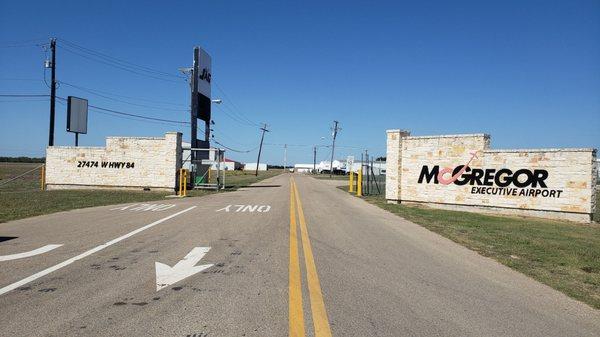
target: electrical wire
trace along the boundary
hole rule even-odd
[[[111,113],[93,109],[90,110],[96,113],[111,117],[139,122],[149,123],[154,124],[165,125],[176,128],[180,128],[181,126],[182,125],[165,122],[162,122],[131,117]],[[63,106],[67,106],[65,105],[67,104],[59,100],[56,102]]]
[[[244,121],[232,114],[224,110],[220,105],[216,105],[218,110],[222,112],[230,119],[241,125],[245,126],[249,126],[256,127],[256,125],[252,124],[249,123]]]
[[[160,107],[143,104],[135,103],[120,99],[115,98],[102,94],[95,92],[95,90],[82,87],[62,81],[58,82],[60,83],[74,88],[109,100],[118,102],[135,106],[148,108],[150,109],[167,110],[180,112],[183,111],[189,111],[189,109],[183,109],[179,108],[179,109]]]
[[[45,102],[49,101],[49,98],[31,98],[25,97],[19,100],[8,100],[0,99],[0,103],[19,102]]]
[[[313,145],[299,144],[293,144],[275,143],[264,143],[264,145],[271,146],[279,146],[296,147],[313,147]]]
[[[30,44],[34,42],[38,42],[45,41],[48,39],[44,37],[43,38],[39,38],[31,39],[16,41],[5,41],[0,43],[3,43],[0,47],[2,46],[11,45],[15,45]]]
[[[225,101],[227,102],[231,105],[238,110],[241,110],[234,102],[230,97],[218,83],[217,81],[213,80],[212,82],[214,83],[216,87],[223,95],[227,100]],[[260,124],[256,123],[245,116],[245,115],[238,111],[233,111],[235,110],[231,109],[230,110],[233,114],[238,115],[240,119],[244,121],[248,124],[252,126],[256,126],[260,127]]]
[[[180,81],[173,81],[172,78],[188,80],[185,76],[176,75],[138,64],[117,58],[101,52],[80,45],[65,39],[60,38],[57,46],[75,55],[126,71],[139,75],[170,82],[180,83]],[[230,97],[219,84],[213,81],[218,89],[227,99],[222,109],[219,105],[219,109],[228,117],[239,124],[255,127],[260,127],[260,124],[254,122],[237,110],[239,109]],[[121,101],[123,103],[140,106],[149,107],[143,105],[134,103]],[[86,88],[80,87],[80,90],[91,90]],[[105,98],[120,101],[113,98],[103,97]],[[177,111],[190,111],[186,109]],[[170,79],[163,78],[170,77]]]
[[[190,122],[181,121],[165,119],[153,117],[146,116],[115,110],[101,107],[93,105],[88,105],[89,108],[101,111],[119,115],[132,117],[142,119],[155,121],[162,122],[177,124],[190,124]],[[59,99],[63,101],[68,101],[63,97],[55,96]]]
[[[32,81],[36,82],[40,81],[39,79],[27,78],[0,78],[0,81]]]
[[[100,63],[125,71],[141,76],[172,83],[181,83],[184,81],[179,81],[168,79],[139,71],[137,70],[131,69],[131,67],[127,67],[119,64],[102,60],[89,54],[85,55],[81,53],[63,45],[58,45],[57,43],[57,47],[68,52],[81,57],[85,59],[94,61]]]
[[[256,146],[255,148],[248,150],[242,150],[234,149],[225,145],[221,143],[215,139],[213,139],[213,143],[214,141],[217,145],[218,144],[228,150],[239,153],[249,153],[255,151],[260,146]]]
[[[166,105],[186,107],[189,107],[189,104],[180,104],[166,101],[156,100],[131,96],[122,95],[97,89],[87,88],[88,87],[77,86],[71,83],[67,83],[63,81],[59,82],[82,90],[88,90],[92,92],[96,92],[111,96],[119,97],[136,101],[145,101],[145,102],[161,104]]]
[[[48,97],[51,95],[45,94],[0,94],[0,97]]]
[[[20,44],[8,45],[4,45],[0,46],[1,49],[15,48],[28,47],[35,47],[40,45],[38,44],[34,44],[28,43],[30,44]]]
[[[136,68],[142,71],[153,73],[157,75],[182,79],[187,79],[187,77],[181,75],[177,75],[152,68],[146,66],[142,66],[138,64],[114,57],[104,53],[88,48],[82,46],[76,43],[60,38],[60,42],[66,44],[70,47],[95,56],[103,59],[109,62],[126,65],[130,67]]]

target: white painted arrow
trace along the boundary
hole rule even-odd
[[[211,264],[196,266],[196,265],[205,255],[210,249],[210,247],[195,247],[180,261],[172,267],[162,263],[155,262],[156,274],[156,292],[166,287],[213,266],[213,264]]]
[[[16,254],[0,256],[0,261],[6,261],[18,259],[25,258],[29,257],[48,252],[54,249],[62,246],[62,244],[50,244],[31,251]]]

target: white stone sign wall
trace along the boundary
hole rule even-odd
[[[406,132],[398,130],[390,130],[387,134],[387,148],[388,166],[386,181],[386,197],[390,202],[423,203],[444,208],[500,213],[529,215],[589,222],[595,209],[595,186],[597,177],[596,150],[590,149],[490,150],[490,137],[484,134],[413,137]]]
[[[119,188],[140,189],[145,188],[167,190],[173,190],[176,186],[177,171],[181,166],[181,133],[171,132],[166,134],[164,138],[144,137],[108,137],[106,141],[106,147],[72,147],[58,146],[48,147],[46,151],[46,183],[48,189],[81,188]]]

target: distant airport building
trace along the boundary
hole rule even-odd
[[[191,147],[190,143],[182,142],[182,168],[189,170],[191,170],[191,152],[190,147]],[[228,158],[224,158],[220,165],[220,169],[230,171],[236,170],[240,170],[244,167],[242,163]],[[211,151],[209,154],[209,161],[215,161],[216,152]],[[217,170],[217,163],[212,163],[210,169],[213,170]]]
[[[317,168],[317,172],[320,173],[328,173],[332,171],[331,167],[333,167],[333,174],[346,174],[346,163],[345,161],[337,160],[333,160],[333,162],[327,161],[322,161],[318,164]]]
[[[378,175],[385,175],[386,173],[386,162],[382,161],[372,162],[374,163],[369,162],[365,162],[364,165],[359,161],[355,161],[352,166],[352,168],[351,168],[346,165],[346,173],[349,173],[351,171],[357,174],[362,165],[366,171],[366,165],[372,166],[373,170],[373,174]]]
[[[257,163],[246,163],[243,168],[244,171],[255,171],[257,167]],[[267,164],[265,163],[260,163],[258,166],[258,171],[267,171]]]
[[[222,165],[221,169],[232,171],[235,170],[240,170],[244,167],[242,163],[228,158],[224,158],[224,162],[220,164]],[[216,168],[216,164],[212,164],[211,169],[215,170]]]
[[[345,160],[333,160],[333,174],[347,174],[351,171],[357,173],[361,167],[361,162],[355,160],[351,168],[350,168]],[[376,175],[385,175],[386,169],[386,162],[378,161],[380,162],[373,162],[372,166],[373,168],[373,173]],[[330,172],[330,161],[322,161],[315,165],[316,174],[317,173],[321,174]],[[300,173],[311,173],[313,170],[313,164],[296,164],[294,167],[294,171]],[[365,162],[364,165],[371,165],[371,163]]]
[[[311,173],[313,169],[314,165],[312,164],[295,164],[294,167],[294,171],[298,173]]]

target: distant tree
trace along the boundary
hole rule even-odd
[[[33,163],[41,163],[45,162],[45,157],[40,158],[30,157],[26,157],[22,156],[20,157],[0,157],[0,162],[12,162]]]

